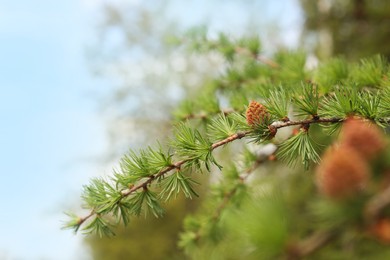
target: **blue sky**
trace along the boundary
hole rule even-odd
[[[90,259],[82,245],[82,236],[60,230],[64,210],[73,209],[77,210],[82,184],[86,184],[91,176],[103,174],[110,171],[98,162],[109,148],[103,118],[99,112],[98,96],[110,87],[109,81],[94,78],[88,69],[85,53],[88,47],[93,41],[98,14],[97,1],[89,0],[73,0],[61,1],[41,0],[33,1],[11,0],[0,0],[0,203],[1,207],[0,214],[0,259],[10,260],[19,259]],[[189,26],[199,21],[184,11],[197,9],[204,5],[207,1],[187,6],[176,0],[176,7],[171,10],[173,16],[187,20]],[[212,26],[214,30],[223,30],[226,25],[221,14],[215,16]],[[221,12],[245,15],[245,11],[227,5],[222,7]],[[287,5],[278,6],[288,13],[292,1],[286,1]],[[229,25],[232,30],[239,30],[241,24],[237,22]],[[276,4],[276,9],[270,9],[268,15],[280,12]],[[289,26],[288,20],[285,26]]]
[[[3,233],[0,237],[0,259],[83,259],[82,249],[80,244],[81,236],[75,236],[70,232],[60,230],[63,211],[76,203],[80,195],[81,183],[85,183],[101,167],[93,160],[103,154],[106,147],[105,131],[103,123],[99,116],[95,96],[104,83],[93,78],[89,73],[84,53],[86,44],[93,33],[92,13],[90,7],[80,1],[44,1],[0,1],[0,171],[2,179],[0,183],[0,229]]]

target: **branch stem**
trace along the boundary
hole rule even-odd
[[[316,123],[339,123],[344,121],[346,119],[340,118],[317,118],[319,119],[313,118],[314,119],[310,119],[295,121],[277,122],[271,125],[277,129],[289,126],[298,125],[306,125]]]
[[[146,180],[136,185],[131,188],[127,189],[121,191],[122,199],[130,195],[136,191],[142,188],[143,189],[145,188],[151,183],[159,177],[160,177],[166,174],[174,169],[177,169],[187,162],[191,160],[189,159],[185,159],[180,161],[179,161],[163,169],[158,173],[152,176]],[[213,150],[221,146],[234,141],[238,139],[240,139],[247,135],[250,132],[241,132],[232,135],[223,140],[222,140],[211,145],[210,149]],[[79,224],[81,225],[87,220],[96,214],[97,213],[92,210],[88,215],[82,218],[81,217]]]
[[[191,160],[189,159],[184,159],[173,164],[163,169],[158,173],[152,176],[146,180],[130,188],[121,191],[122,199],[130,195],[140,189],[144,189],[155,180],[171,171],[175,169],[181,168],[182,165]],[[339,118],[318,118],[314,119],[310,119],[298,121],[294,121],[278,122],[271,125],[276,129],[294,125],[299,125],[317,123],[336,123],[341,122],[345,119]],[[249,134],[252,131],[248,131],[244,132],[239,132],[232,135],[220,141],[213,143],[210,148],[211,151],[219,147],[234,141],[242,138]],[[222,210],[225,206],[229,200],[233,195],[237,191],[233,190],[230,195],[227,196],[226,201],[220,205],[221,209],[216,211],[217,218]],[[80,225],[97,213],[93,209],[88,215],[80,219]]]
[[[213,150],[219,147],[220,146],[224,145],[238,139],[240,139],[246,136],[249,132],[241,132],[234,134],[221,141],[215,143],[211,145],[211,150]]]

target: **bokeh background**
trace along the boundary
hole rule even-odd
[[[149,1],[131,0],[127,1],[79,0],[58,1],[40,0],[34,1],[0,0],[0,174],[0,259],[126,259],[130,256],[137,259],[183,259],[181,253],[177,250],[176,241],[184,214],[195,210],[200,201],[178,201],[168,206],[168,216],[162,220],[136,220],[129,228],[117,230],[118,235],[115,239],[86,238],[61,229],[64,211],[84,212],[80,209],[80,196],[83,186],[91,177],[109,174],[120,156],[130,148],[135,149],[155,142],[168,134],[172,110],[181,99],[195,91],[207,79],[221,72],[222,60],[217,56],[190,53],[179,44],[196,31],[206,30],[209,37],[217,37],[220,31],[234,38],[246,35],[256,35],[261,38],[265,56],[280,48],[301,48],[306,50],[313,63],[334,55],[342,55],[352,61],[378,52],[390,57],[390,4],[386,1],[345,0],[341,1],[323,0],[313,1],[307,0],[215,1]]]

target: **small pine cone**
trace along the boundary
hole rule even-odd
[[[339,147],[330,147],[325,153],[320,164],[317,169],[316,172],[317,183],[321,192],[326,196],[335,199],[341,199],[349,197],[364,188],[368,182],[370,174],[369,166],[365,160],[362,160],[361,156],[353,149],[347,146],[341,146]]]
[[[340,141],[341,144],[351,147],[363,157],[369,160],[372,159],[382,151],[386,148],[386,141],[384,135],[381,131],[376,125],[365,122],[361,120],[351,118],[347,120],[344,124],[341,132]]]
[[[383,218],[376,221],[376,222],[371,228],[370,230],[371,232],[377,239],[386,244],[390,244],[390,219],[388,218]]]
[[[249,126],[253,127],[257,125],[262,123],[264,120],[269,119],[270,116],[268,112],[267,111],[266,107],[259,103],[255,101],[251,101],[248,107],[246,112],[246,116],[247,122]]]

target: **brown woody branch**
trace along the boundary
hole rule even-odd
[[[295,121],[278,122],[276,123],[271,125],[271,127],[273,127],[277,129],[289,126],[298,125],[309,125],[315,123],[339,123],[344,121],[346,119],[340,118],[312,118],[314,119],[310,119]]]
[[[148,185],[152,183],[155,179],[162,176],[166,174],[172,170],[181,168],[182,165],[189,161],[190,161],[190,159],[186,159],[177,162],[169,166],[162,170],[158,173],[154,175],[151,175],[147,180],[140,183],[128,189],[121,191],[122,199],[132,194],[136,191],[140,189],[146,189]],[[213,150],[218,147],[242,138],[247,134],[250,132],[240,132],[242,133],[238,133],[234,134],[223,140],[215,143],[211,145],[210,149]],[[88,215],[80,219],[78,224],[81,225],[90,218],[96,214],[97,213],[92,210]]]
[[[159,173],[152,175],[146,180],[130,188],[121,191],[122,199],[132,194],[140,189],[146,189],[148,185],[155,181],[159,177],[163,176],[172,170],[181,168],[182,165],[191,160],[189,159],[184,159],[173,164],[163,169]],[[336,123],[341,122],[345,119],[337,118],[322,118],[318,119],[310,119],[298,121],[290,121],[277,123],[274,125],[269,126],[278,129],[284,127],[295,125],[306,125],[316,123]],[[219,147],[234,141],[242,138],[252,132],[250,130],[245,132],[239,132],[232,135],[218,142],[212,144],[210,148],[211,151]],[[93,210],[87,216],[80,218],[79,223],[77,224],[81,225],[90,218],[97,213]],[[236,191],[235,191],[229,196],[232,197]],[[227,198],[227,203],[230,198]],[[221,211],[224,206],[221,206]]]

